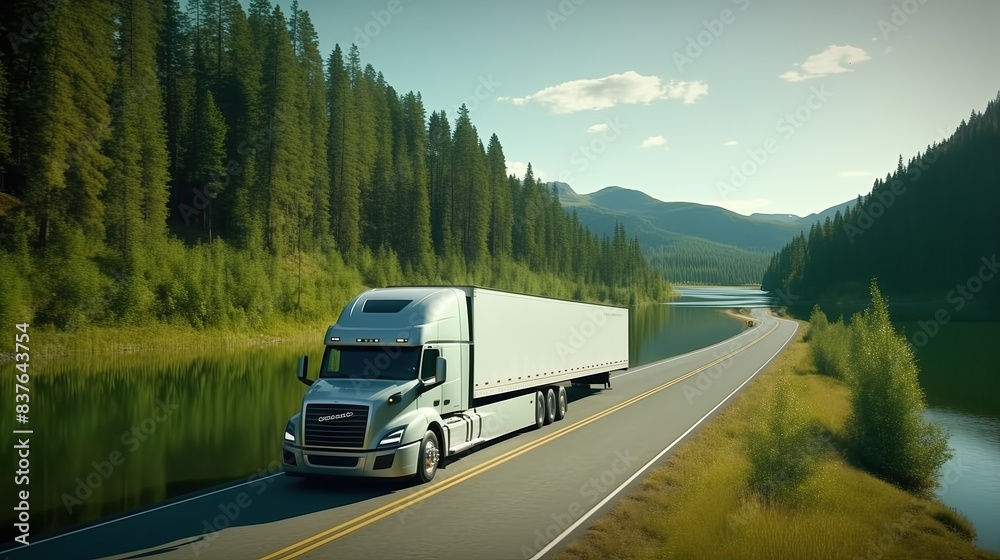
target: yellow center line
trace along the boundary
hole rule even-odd
[[[463,482],[477,476],[541,446],[592,423],[706,370],[744,351],[765,338],[778,327],[777,323],[767,333],[736,350],[722,357],[596,414],[498,456],[455,476],[387,504],[267,555],[259,560],[274,560],[280,558],[287,560],[300,556],[412,506]]]

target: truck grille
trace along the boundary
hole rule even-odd
[[[310,447],[362,448],[364,444],[369,407],[357,405],[325,404],[307,404],[305,415],[305,428],[304,445]]]

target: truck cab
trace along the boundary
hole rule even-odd
[[[300,359],[299,378],[311,386],[303,398],[302,410],[288,421],[283,448],[283,467],[288,475],[313,475],[332,474],[375,477],[432,476],[441,455],[443,416],[468,408],[469,393],[468,386],[469,318],[465,294],[459,289],[442,287],[371,290],[360,295],[346,306],[336,324],[328,328],[317,380],[308,379],[308,359]],[[420,473],[418,468],[422,454],[425,463],[435,463]]]

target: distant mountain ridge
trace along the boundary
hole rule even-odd
[[[796,234],[808,230],[812,223],[823,220],[845,206],[840,205],[803,218],[790,215],[776,215],[744,216],[719,207],[687,202],[663,202],[639,191],[616,186],[610,186],[590,194],[578,194],[566,183],[550,181],[549,186],[556,194],[567,212],[575,212],[582,223],[599,234],[612,234],[615,221],[623,223],[628,231],[634,233],[653,262],[658,265],[672,282],[725,283],[741,284],[759,282],[771,254],[787,244]]]

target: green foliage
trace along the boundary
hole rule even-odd
[[[811,357],[816,368],[819,373],[843,380],[848,379],[850,374],[851,332],[841,319],[833,323],[829,323],[825,313],[816,305],[810,317],[810,330],[808,336]]]
[[[748,477],[749,487],[766,503],[795,501],[802,486],[816,470],[815,442],[812,430],[805,418],[801,403],[793,388],[788,374],[781,373],[775,382],[775,388],[770,400],[765,403],[752,421],[750,435],[746,440],[746,451],[750,466]]]
[[[936,487],[937,472],[951,456],[947,443],[947,435],[940,426],[923,420],[924,397],[918,381],[918,369],[911,349],[905,338],[895,331],[890,321],[887,302],[882,296],[874,279],[871,285],[872,304],[851,325],[853,343],[851,357],[853,374],[850,378],[852,412],[847,424],[848,436],[864,463],[875,473],[907,489],[926,491]]]
[[[813,311],[810,343],[813,359],[819,372],[846,380],[851,388],[851,412],[846,429],[849,440],[862,462],[874,473],[906,489],[920,492],[929,491],[937,485],[938,471],[951,456],[947,443],[947,435],[939,425],[923,420],[924,396],[919,384],[917,367],[912,350],[907,341],[891,324],[887,300],[883,298],[876,281],[872,280],[870,289],[872,305],[863,312],[854,315],[848,328],[841,319],[834,323],[825,323],[826,317],[817,306]]]
[[[779,290],[805,298],[841,295],[866,285],[871,277],[878,277],[886,293],[908,295],[930,293],[942,298],[982,265],[996,253],[998,234],[996,215],[1000,210],[1000,167],[995,156],[1000,152],[1000,93],[981,112],[974,110],[968,119],[962,121],[949,138],[932,144],[906,161],[901,158],[896,168],[882,179],[874,180],[870,194],[859,197],[852,207],[795,238],[772,258],[762,279],[763,290]],[[1000,292],[992,283],[956,311],[994,317],[1000,314]]]
[[[420,93],[398,94],[372,65],[362,65],[359,47],[334,48],[324,69],[310,15],[292,3],[288,18],[267,0],[252,0],[246,8],[232,0],[146,2],[141,0],[57,2],[46,32],[0,61],[0,164],[5,172],[0,194],[0,249],[17,264],[4,267],[0,317],[21,317],[68,330],[82,325],[139,326],[159,321],[182,328],[255,330],[276,322],[327,319],[363,287],[413,283],[473,284],[551,296],[632,304],[665,298],[670,288],[649,265],[636,239],[617,223],[613,235],[599,237],[563,209],[557,195],[528,171],[523,180],[508,174],[500,138],[479,133],[465,107],[452,124],[442,110],[427,115]],[[4,12],[14,22],[30,17],[31,3],[17,2]],[[19,158],[8,158],[8,140],[16,141]]]

